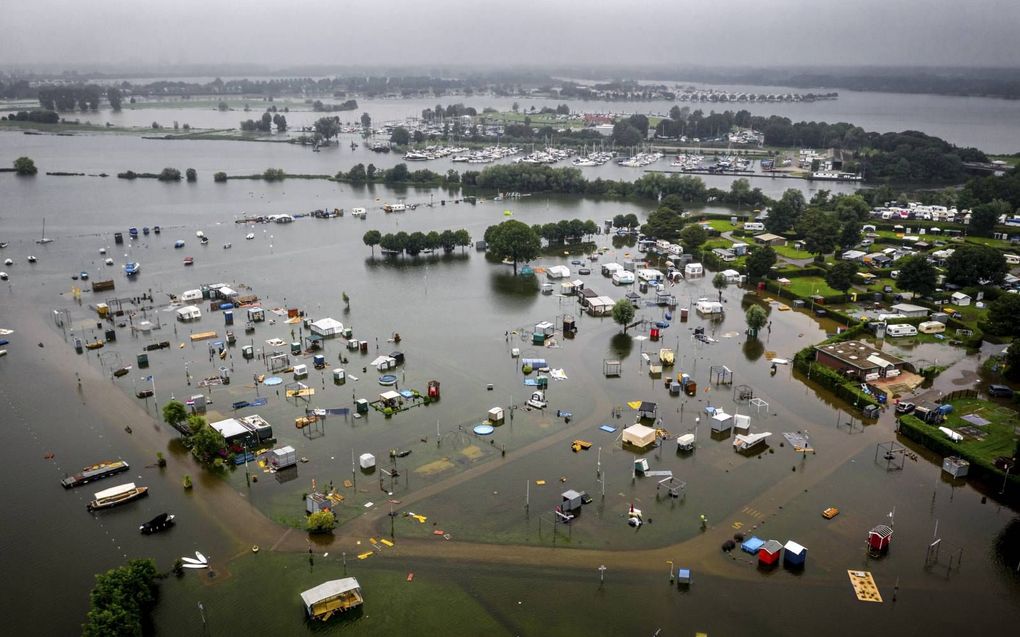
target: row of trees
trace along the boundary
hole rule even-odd
[[[39,103],[43,109],[58,111],[97,111],[104,91],[97,85],[81,85],[79,86],[61,86],[40,88],[38,92]]]
[[[427,169],[410,171],[405,163],[400,163],[389,169],[379,169],[372,164],[367,165],[359,163],[346,172],[340,171],[335,175],[335,179],[356,184],[381,182],[390,185],[410,184],[417,185],[439,185],[454,186],[461,183],[461,176],[456,170],[450,169],[444,175]]]
[[[544,224],[536,224],[532,226],[533,231],[550,245],[560,244],[587,239],[599,233],[599,226],[592,220],[575,219],[558,221]]]
[[[382,234],[377,230],[369,230],[364,234],[363,239],[364,244],[372,249],[373,258],[376,245],[388,253],[405,254],[412,256],[417,256],[423,252],[442,249],[447,254],[453,251],[456,247],[466,248],[472,244],[471,236],[466,229],[455,230],[433,231],[426,233],[416,231],[411,233],[402,232]]]
[[[251,132],[271,132],[273,125],[276,125],[278,132],[285,132],[288,128],[286,117],[282,114],[272,114],[268,111],[262,114],[259,120],[248,119],[241,122],[240,127],[242,131]]]
[[[358,101],[351,99],[338,104],[330,104],[324,103],[320,100],[315,100],[312,104],[313,111],[320,112],[349,111],[358,109]]]
[[[59,123],[60,119],[59,115],[56,111],[50,110],[41,110],[38,109],[29,111],[20,111],[6,115],[1,118],[11,121],[25,121],[38,123],[53,124]]]

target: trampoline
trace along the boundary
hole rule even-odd
[[[474,433],[481,435],[489,435],[493,433],[495,429],[492,425],[484,424],[478,424],[473,429]]]
[[[283,383],[283,379],[279,377],[274,376],[264,379],[263,384],[267,386],[274,386],[279,385]]]
[[[396,384],[397,380],[397,376],[390,374],[384,374],[378,378],[378,384],[385,386],[391,386]]]

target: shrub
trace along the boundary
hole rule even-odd
[[[16,158],[13,163],[16,174],[22,176],[32,176],[37,174],[38,170],[31,158],[24,156]]]
[[[328,510],[322,510],[309,515],[306,524],[306,530],[312,534],[326,534],[331,533],[336,526],[337,522],[334,514]]]
[[[214,174],[214,182],[222,183],[227,181],[227,175],[224,171],[219,171]]]
[[[182,177],[179,169],[169,167],[165,167],[159,174],[158,179],[161,181],[180,181]]]
[[[187,182],[193,182],[197,181],[197,171],[193,168],[189,168],[185,170],[186,177]]]

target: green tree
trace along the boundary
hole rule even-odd
[[[613,320],[618,324],[622,326],[625,334],[629,325],[634,318],[635,314],[635,309],[630,300],[625,298],[617,301],[612,308],[612,312]]]
[[[1020,380],[1020,339],[1015,338],[1007,349],[1004,362],[1006,366],[1004,374],[1009,380]],[[1020,449],[1020,440],[1018,440],[1018,449]]]
[[[777,260],[777,255],[774,249],[769,245],[753,250],[747,258],[746,265],[748,275],[753,278],[758,279],[764,278],[775,264]]]
[[[748,328],[747,334],[751,338],[757,338],[759,331],[768,323],[768,315],[766,310],[759,305],[755,304],[750,306],[745,314],[745,318]]]
[[[405,247],[406,253],[411,256],[418,256],[426,247],[426,235],[418,230],[409,234]]]
[[[224,171],[219,171],[214,174],[214,182],[219,183],[225,183],[227,180],[227,175]]]
[[[193,415],[188,418],[188,423],[193,432],[188,439],[193,455],[201,462],[206,465],[212,464],[221,451],[226,447],[226,442],[221,434],[205,423],[205,419],[200,416]]]
[[[176,429],[188,419],[188,413],[186,407],[183,403],[175,400],[171,400],[163,406],[162,413],[164,422]]]
[[[621,121],[614,124],[612,135],[612,140],[617,144],[623,146],[635,146],[641,143],[643,139],[640,131],[627,121]]]
[[[347,173],[346,177],[350,182],[358,184],[359,183],[364,183],[367,179],[366,170],[364,164],[358,163]],[[340,174],[342,176],[342,170]]]
[[[370,115],[365,111],[360,117],[360,121],[363,129],[367,130],[371,128],[372,119]]]
[[[807,251],[819,255],[828,253],[834,250],[838,234],[838,225],[834,218],[829,214],[812,207],[802,214],[796,225],[796,230],[804,241]]]
[[[120,112],[123,98],[120,88],[112,87],[107,90],[107,98],[113,112]]]
[[[977,285],[984,280],[996,284],[1001,283],[1007,271],[1007,266],[1003,254],[996,249],[986,246],[966,243],[955,248],[954,252],[945,262],[947,280],[951,283],[964,287]]]
[[[158,180],[163,181],[180,181],[182,177],[179,169],[174,168],[170,167],[166,167],[160,172],[158,176]]]
[[[899,271],[897,282],[897,287],[920,296],[930,296],[936,290],[938,273],[935,267],[922,255],[912,255],[901,259],[898,261]]]
[[[859,222],[863,222],[869,217],[871,208],[865,199],[861,196],[857,194],[845,195],[838,196],[835,200],[835,209],[836,217],[842,222],[854,221]]]
[[[225,101],[221,100],[220,102],[219,100],[217,107],[219,111],[224,112],[229,110],[229,104]]]
[[[22,176],[33,176],[37,174],[38,170],[32,159],[26,156],[16,158],[13,163],[16,174]]]
[[[1005,293],[989,303],[985,329],[990,333],[999,336],[1020,337],[1020,299],[1020,295]]]
[[[366,177],[369,182],[373,181],[376,177],[377,169],[371,162],[366,169]]]
[[[314,123],[313,127],[317,135],[328,142],[331,139],[338,136],[340,132],[340,126],[337,116],[328,116],[317,119]]]
[[[321,510],[309,515],[306,521],[306,530],[311,534],[327,534],[332,533],[337,524],[336,516],[329,510]]]
[[[857,221],[849,220],[844,222],[840,228],[839,240],[839,244],[844,250],[849,249],[858,244],[861,240],[861,224]]]
[[[470,246],[472,244],[472,240],[469,232],[465,229],[458,229],[454,233],[457,246],[462,248],[462,253],[465,248]]]
[[[723,291],[728,286],[728,282],[726,276],[720,272],[715,274],[712,280],[713,287],[717,288],[719,300],[721,303]]]
[[[969,233],[973,235],[987,237],[991,236],[995,227],[999,222],[1000,215],[1010,216],[1012,212],[1012,208],[1009,203],[1000,199],[996,199],[988,203],[982,204],[973,208],[969,225]]]
[[[792,188],[786,190],[778,202],[772,206],[765,221],[766,228],[773,233],[781,233],[787,231],[795,226],[805,210],[805,200],[801,190]]]
[[[372,251],[372,256],[374,259],[374,247],[380,244],[382,235],[378,230],[368,230],[363,236],[363,241],[365,245],[370,247]]]
[[[83,637],[131,636],[144,634],[142,629],[148,622],[148,615],[154,606],[156,599],[158,577],[154,560],[148,559],[135,559],[122,566],[96,576],[95,584],[89,596],[89,608],[82,629]]]
[[[705,229],[700,225],[694,223],[683,228],[680,232],[678,237],[685,250],[689,254],[696,254],[700,248],[708,239],[708,235]]]
[[[647,236],[672,242],[677,240],[686,223],[686,219],[682,215],[682,209],[676,209],[663,205],[649,214],[647,222],[641,227],[641,231]]]
[[[197,171],[193,168],[187,168],[185,172],[187,182],[197,182]]]
[[[397,127],[391,132],[390,142],[399,146],[405,146],[410,143],[411,139],[410,134],[406,128],[402,127]]]
[[[286,179],[286,174],[284,170],[280,168],[266,168],[263,173],[263,179],[266,181],[280,181]]]
[[[489,252],[497,259],[509,259],[513,261],[514,274],[517,275],[517,262],[528,262],[538,257],[541,252],[541,240],[532,228],[526,224],[515,220],[509,220],[495,226],[490,226],[486,231],[486,235],[489,246]]]
[[[852,261],[840,261],[831,267],[825,277],[828,285],[834,289],[842,291],[845,297],[848,291],[852,286],[855,277],[858,271],[858,267],[856,263]]]

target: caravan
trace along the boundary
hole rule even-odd
[[[178,321],[189,321],[196,320],[201,318],[201,310],[197,306],[189,305],[176,310],[176,316]]]
[[[917,328],[913,325],[907,324],[893,324],[886,327],[886,332],[887,336],[892,337],[916,336],[918,332]]]

